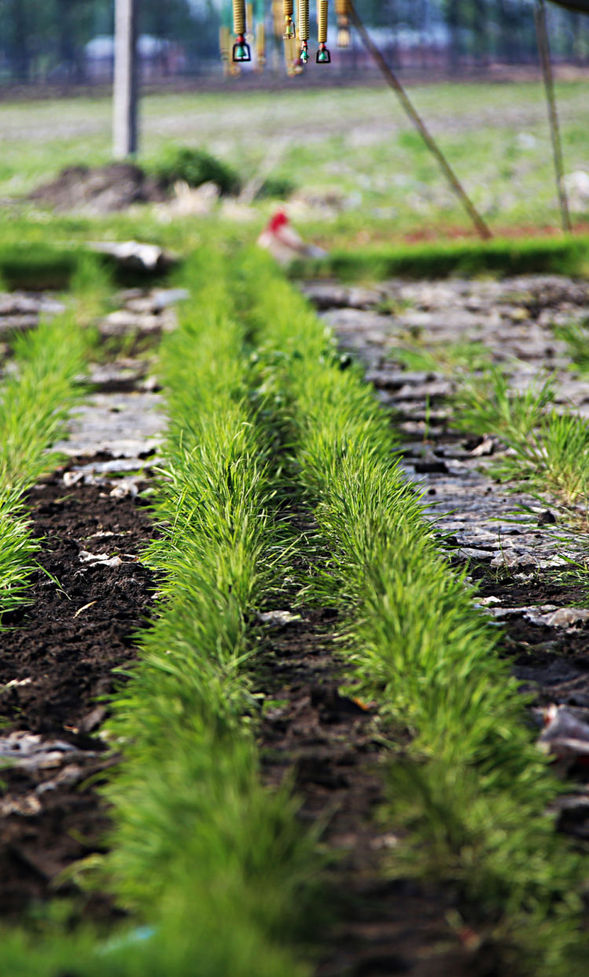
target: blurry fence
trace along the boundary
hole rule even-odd
[[[499,66],[538,65],[532,0],[384,0],[378,3],[356,0],[356,5],[390,64],[411,74],[439,76],[491,72]],[[87,85],[111,83],[113,66],[113,0],[0,0],[0,86],[22,85]],[[151,84],[168,84],[192,78],[221,79],[222,68],[218,53],[218,31],[223,8],[222,0],[138,0],[140,15],[139,55],[141,79]],[[554,62],[589,67],[589,16],[552,6],[547,14]],[[334,63],[330,80],[344,75],[359,79],[372,68],[357,39],[349,52],[336,52],[335,36],[332,43]],[[272,39],[270,16],[267,29],[270,39],[267,63],[269,72],[283,73],[280,41]]]

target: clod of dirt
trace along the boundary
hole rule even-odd
[[[167,199],[168,192],[164,183],[149,175],[138,165],[127,163],[113,163],[99,167],[90,167],[82,165],[68,167],[62,170],[56,179],[40,186],[30,193],[28,199],[53,208],[58,211],[68,211],[73,210],[93,214],[107,213],[124,209],[135,203],[161,202]]]

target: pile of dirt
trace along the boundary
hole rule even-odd
[[[163,182],[148,174],[138,165],[127,163],[111,163],[103,166],[93,167],[81,165],[67,167],[53,180],[38,187],[30,193],[27,199],[63,212],[74,210],[92,215],[119,211],[137,203],[162,202],[168,198],[168,188]]]

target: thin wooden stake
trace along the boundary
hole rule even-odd
[[[137,38],[137,0],[115,0],[115,51],[113,97],[113,158],[124,159],[136,153],[138,146],[138,123],[137,119],[138,79],[136,42]]]
[[[372,39],[360,19],[353,1],[349,0],[349,9],[350,17],[364,44],[384,76],[388,84],[397,94],[406,113],[421,135],[425,143],[440,165],[451,187],[467,211],[480,237],[488,241],[492,236],[490,229],[476,209],[444,155],[410,100],[403,86],[392,69],[385,60],[381,52]]]
[[[563,232],[567,233],[572,230],[570,219],[566,189],[564,184],[562,151],[553,79],[548,35],[546,23],[546,10],[544,0],[536,0],[535,7],[535,18],[537,38],[546,95],[553,153],[555,174],[561,214]]]

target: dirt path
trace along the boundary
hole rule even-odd
[[[291,782],[301,802],[301,818],[311,826],[321,825],[322,849],[330,854],[327,877],[329,907],[313,939],[320,956],[315,977],[391,977],[396,974],[410,974],[414,977],[480,977],[494,973],[488,948],[469,944],[468,932],[451,922],[459,917],[456,896],[450,886],[445,889],[404,878],[388,879],[384,860],[401,839],[377,815],[385,799],[384,776],[390,755],[379,739],[378,721],[372,709],[340,693],[343,674],[334,640],[338,622],[335,613],[302,607],[297,612],[273,611],[264,616],[265,639],[260,680],[267,702],[259,738],[266,783]]]

